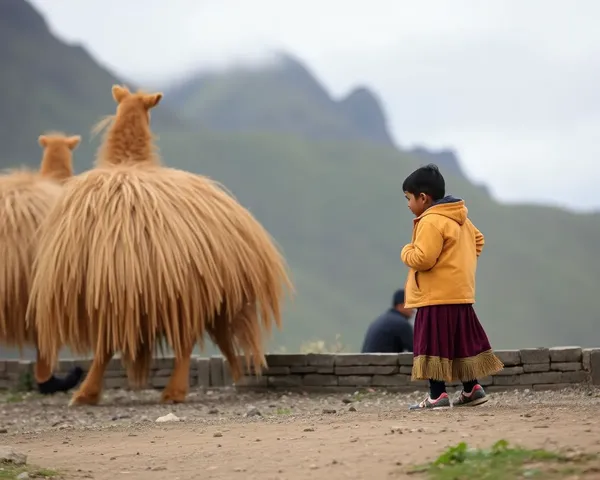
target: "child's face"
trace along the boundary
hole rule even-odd
[[[408,202],[408,207],[411,211],[416,217],[420,216],[431,204],[430,197],[422,193],[417,196],[413,194],[408,192],[404,192],[406,198]]]

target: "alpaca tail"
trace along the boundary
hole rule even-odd
[[[261,326],[258,320],[255,304],[248,303],[237,313],[230,317],[225,307],[212,323],[206,326],[206,331],[228,362],[231,376],[234,382],[241,379],[248,368],[252,368],[256,374],[260,375],[266,364],[261,332]],[[236,346],[245,353],[245,362],[237,355]]]
[[[152,349],[149,344],[141,344],[138,348],[134,356],[124,354],[122,357],[122,363],[127,373],[128,381],[131,388],[144,388],[147,384],[148,380],[153,358]]]

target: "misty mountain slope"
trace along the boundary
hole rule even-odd
[[[381,105],[372,93],[364,88],[359,88],[340,101],[333,100],[325,89],[302,63],[288,55],[282,54],[268,64],[249,67],[235,67],[219,73],[209,73],[194,75],[177,86],[166,90],[166,101],[175,106],[188,118],[205,128],[230,132],[275,132],[292,134],[314,140],[345,140],[360,139],[391,146],[391,140]]]
[[[2,151],[0,155],[0,168],[21,163],[37,167],[42,154],[36,138],[45,131],[52,130],[82,135],[83,141],[76,153],[75,160],[79,169],[89,166],[96,146],[90,142],[90,128],[105,115],[114,113],[115,105],[110,93],[111,86],[121,81],[101,66],[79,45],[68,45],[56,38],[50,31],[45,19],[25,0],[0,0],[0,90],[2,97],[0,140]],[[166,107],[152,119],[159,126],[170,126],[174,128],[183,128],[183,123]]]
[[[283,332],[277,334],[272,345],[286,345],[290,351],[309,339],[331,340],[339,332],[345,342],[358,349],[368,322],[388,306],[392,292],[405,283],[406,271],[399,258],[400,249],[410,238],[412,220],[401,191],[402,180],[424,160],[397,150],[393,146],[365,139],[366,134],[334,137],[327,132],[326,125],[335,124],[333,131],[344,132],[352,115],[361,117],[363,131],[369,128],[373,109],[357,107],[354,100],[336,105],[346,113],[338,117],[320,104],[306,114],[302,128],[289,132],[282,129],[255,131],[218,129],[192,118],[195,107],[177,117],[170,109],[169,90],[151,119],[165,165],[208,175],[223,183],[263,223],[283,249],[298,289],[295,301],[286,306]],[[596,255],[600,226],[600,215],[574,215],[554,208],[500,205],[454,170],[442,168],[447,177],[448,192],[466,198],[472,219],[486,236],[486,246],[479,265],[476,309],[496,348],[563,344],[598,345],[600,338],[596,325],[596,300],[600,275],[600,256]],[[100,117],[115,110],[109,87],[117,80],[83,52],[63,44],[38,26],[29,30],[17,28],[18,22],[33,22],[38,14],[30,8],[17,15],[0,2],[0,23],[11,14],[10,28],[2,24],[0,50],[2,65],[0,99],[7,108],[0,109],[3,127],[2,167],[30,158],[37,164],[40,151],[36,140],[42,128],[61,128],[84,135],[84,144],[76,155],[79,170],[89,166],[94,154],[85,134]],[[228,94],[223,97],[216,94],[200,103],[217,119],[239,112],[249,118],[262,118],[264,106]],[[271,108],[282,117],[296,109],[289,86],[269,85],[283,99]],[[230,91],[234,78],[225,78],[222,87],[216,77],[210,89]],[[301,91],[312,91],[313,98],[325,98],[308,81]],[[50,66],[61,64],[59,73]],[[68,69],[68,79],[59,75]]]

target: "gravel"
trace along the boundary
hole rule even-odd
[[[367,389],[350,394],[313,394],[286,392],[237,392],[233,389],[228,388],[220,390],[191,391],[186,404],[172,405],[159,405],[160,391],[152,390],[135,391],[121,390],[106,390],[101,405],[90,407],[67,407],[71,395],[59,394],[49,397],[43,397],[35,393],[20,394],[0,392],[0,439],[4,436],[60,429],[97,429],[141,425],[153,422],[170,414],[182,422],[200,422],[207,425],[217,425],[225,421],[254,422],[294,422],[300,419],[309,419],[326,415],[330,417],[351,414],[355,412],[380,416],[389,416],[406,412],[407,405],[422,400],[424,393],[399,394]],[[561,408],[577,407],[595,409],[600,408],[600,388],[580,387],[558,391],[546,391],[516,390],[490,394],[488,405],[498,408],[510,408],[519,407],[532,408],[523,416],[534,415],[537,406],[554,406]]]

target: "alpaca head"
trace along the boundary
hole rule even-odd
[[[69,136],[59,133],[48,133],[39,136],[38,141],[43,150],[43,154],[40,169],[40,175],[61,181],[73,176],[72,158],[73,160],[73,152],[81,142],[81,136]]]
[[[153,141],[153,136],[150,126],[150,110],[158,105],[162,97],[162,93],[154,93],[150,94],[142,92],[131,93],[127,87],[115,85],[112,88],[112,95],[117,105],[116,114],[105,118],[94,127],[94,134],[105,129],[105,138],[99,149],[96,161],[96,165],[114,165],[126,163],[151,163],[156,164],[160,162]]]
[[[127,87],[116,85],[112,86],[112,94],[113,98],[117,104],[117,118],[128,114],[130,115],[134,112],[143,113],[149,125],[150,117],[150,110],[158,105],[163,95],[162,93],[156,93],[148,94],[141,92],[131,93]]]

